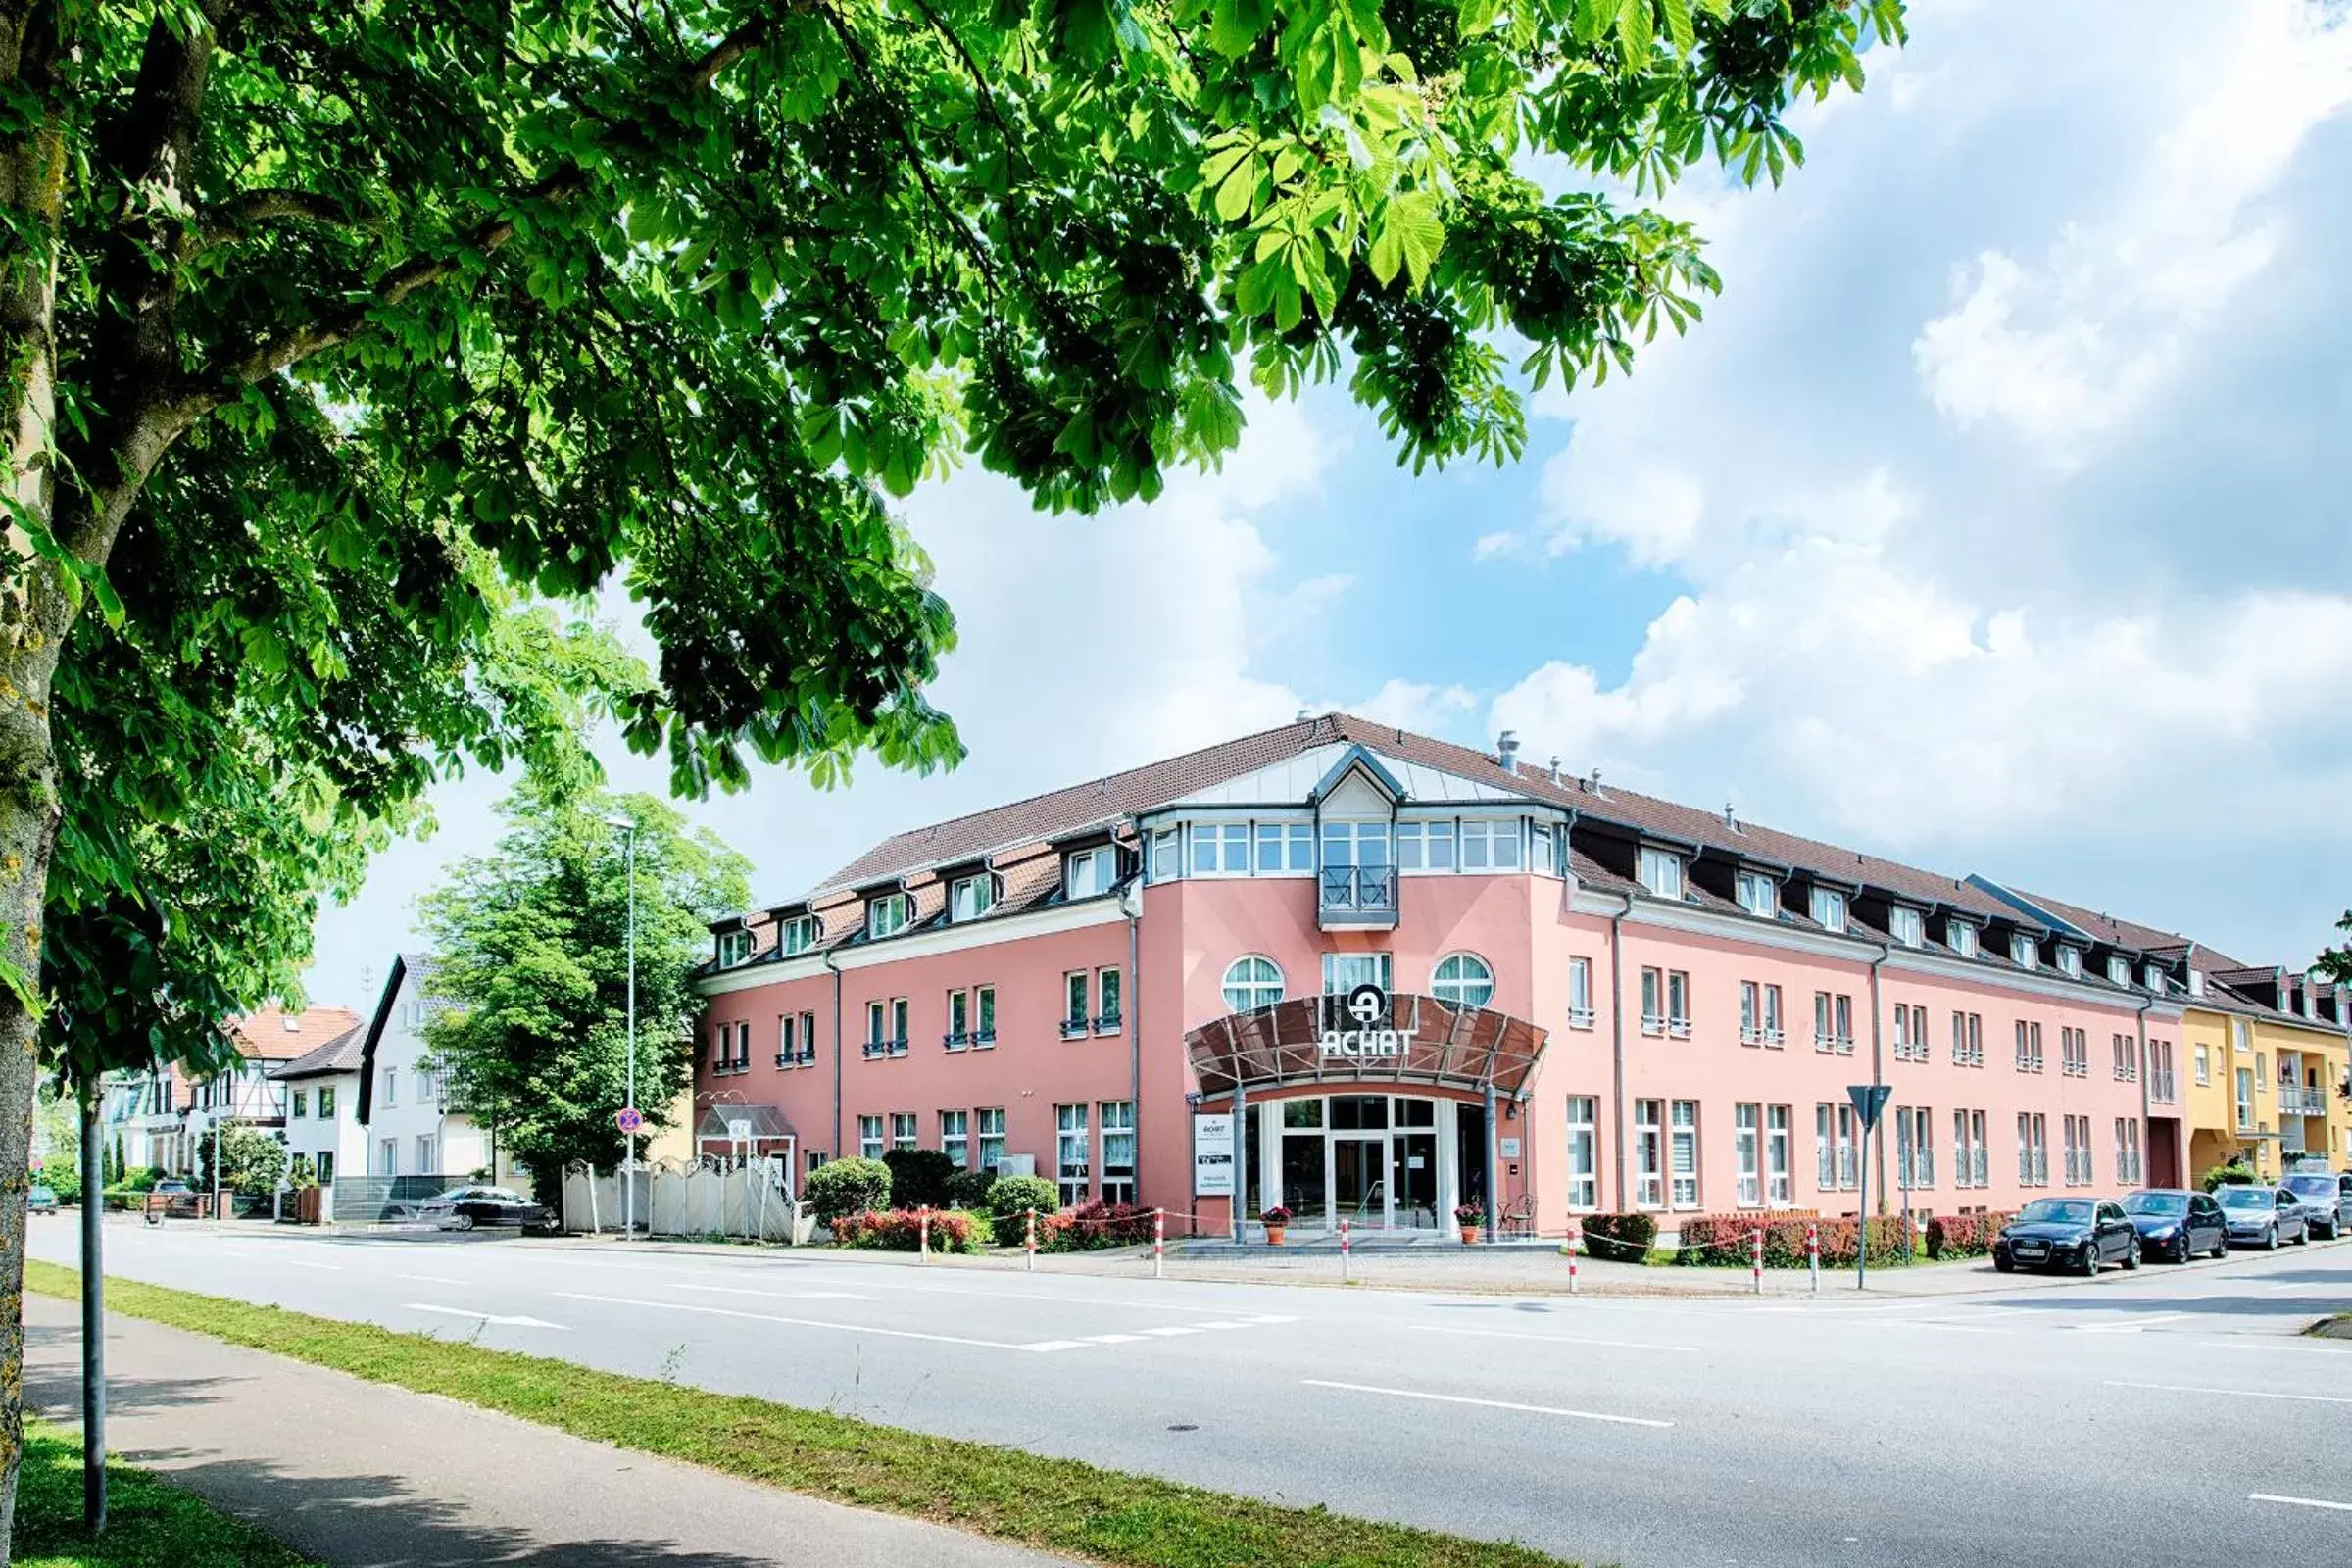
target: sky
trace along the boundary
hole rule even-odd
[[[914,494],[905,510],[960,625],[935,693],[971,749],[961,768],[920,779],[866,764],[831,793],[776,768],[690,812],[753,859],[760,904],[797,896],[885,835],[1336,707],[1476,746],[1515,728],[1528,758],[1957,875],[1972,872],[2189,935],[2245,962],[2306,962],[2352,901],[2352,24],[2342,0],[2133,1],[2042,0],[2029,29],[2004,0],[1914,0],[1909,46],[1871,54],[1868,88],[1796,113],[1808,159],[1781,187],[1743,188],[1702,168],[1663,204],[1703,231],[1725,289],[1688,337],[1651,345],[1628,378],[1537,399],[1524,460],[1412,476],[1340,387],[1253,409],[1243,445],[1216,473],[1180,475],[1158,503],[1087,517],[1041,515],[1009,483],[968,469]],[[383,854],[355,904],[321,912],[311,1000],[364,1005],[413,933],[415,901],[455,858],[492,845],[500,779],[473,775],[436,793],[437,832]],[[608,747],[615,786],[661,790],[662,773]]]

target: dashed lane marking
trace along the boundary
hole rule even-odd
[[[1697,1353],[1696,1347],[1576,1336],[1421,1324],[1407,1325],[1416,1332],[1472,1337],[1479,1337],[1600,1348],[1652,1350],[1682,1353]]]
[[[2150,1391],[2208,1395],[2232,1397],[2247,1397],[2305,1402],[2320,1402],[2339,1404],[2352,1404],[2352,1396],[2330,1396],[2246,1390],[2200,1386],[2187,1386],[2115,1380],[2106,1380],[2106,1386]]]
[[[1301,1379],[1304,1386],[1397,1397],[1657,1429],[1671,1428],[1671,1421],[1567,1408],[1546,1406],[1327,1380]]]
[[[2258,1493],[2249,1494],[2249,1500],[2343,1512],[2352,1512],[2352,1502],[2301,1497]]]

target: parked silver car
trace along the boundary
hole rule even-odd
[[[2279,1184],[2282,1189],[2293,1194],[2304,1212],[2309,1231],[2322,1238],[2331,1240],[2342,1234],[2347,1216],[2347,1203],[2336,1174],[2322,1171],[2284,1175]]]
[[[2214,1195],[2223,1206],[2230,1242],[2276,1250],[2282,1242],[2309,1243],[2309,1229],[2300,1200],[2289,1190],[2263,1185],[2228,1184],[2217,1189]]]

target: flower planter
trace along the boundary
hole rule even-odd
[[[1464,1246],[1476,1246],[1481,1242],[1482,1226],[1466,1224],[1460,1227],[1460,1237]]]
[[[1285,1227],[1277,1225],[1268,1225],[1265,1229],[1266,1242],[1269,1247],[1279,1247],[1284,1246],[1287,1232]]]

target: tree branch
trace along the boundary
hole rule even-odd
[[[193,255],[241,239],[252,225],[287,220],[298,220],[332,226],[351,226],[355,219],[340,205],[328,198],[301,190],[266,187],[243,191],[227,202],[204,212],[184,242],[183,255]]]

